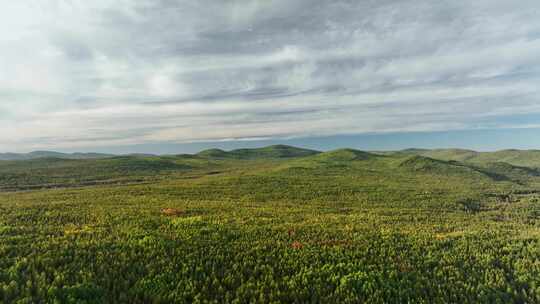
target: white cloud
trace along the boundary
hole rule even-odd
[[[406,2],[386,1],[371,2],[331,1],[174,1],[160,0],[128,1],[42,1],[23,0],[0,3],[0,150],[85,147],[125,144],[284,137],[380,132],[473,129],[480,126],[528,127],[536,124],[504,122],[501,117],[540,113],[538,81],[540,77],[540,20],[537,1],[466,1],[438,2],[419,0]]]

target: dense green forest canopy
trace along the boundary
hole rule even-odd
[[[193,155],[155,156],[105,156],[86,158],[47,157],[24,160],[0,161],[0,303],[192,303],[375,302],[540,303],[540,159],[535,151],[507,151],[483,153],[460,150],[407,150],[395,152],[367,152],[350,149],[322,152],[286,146],[272,146],[264,148],[227,151],[212,149]]]

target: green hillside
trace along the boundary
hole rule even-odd
[[[207,158],[225,158],[230,157],[228,152],[225,151],[220,149],[209,149],[200,152],[196,154],[197,156]]]
[[[361,160],[365,160],[374,159],[380,156],[366,152],[352,149],[340,149],[338,150],[321,153],[314,158],[320,161],[348,161]]]
[[[478,155],[473,161],[481,163],[480,162],[484,163],[489,162],[505,162],[514,165],[518,166],[535,167],[540,167],[540,151],[536,150],[501,150],[503,151],[491,152],[485,152]]]
[[[493,152],[478,152],[469,150],[457,149],[437,149],[433,150],[411,149],[398,151],[397,153],[419,155],[442,160],[451,160],[481,164],[489,163],[502,162],[517,166],[528,167],[540,167],[540,150],[504,150]]]
[[[509,178],[505,174],[506,172],[498,167],[494,167],[492,168],[497,170],[490,170],[492,167],[485,168],[481,168],[468,165],[465,163],[454,161],[444,161],[416,155],[406,159],[400,164],[400,168],[408,170],[412,172],[420,172],[439,175],[456,176],[461,176],[468,179],[473,178],[477,179],[488,178],[495,180],[504,180]]]
[[[484,170],[498,175],[505,176],[510,179],[517,181],[526,181],[532,178],[540,176],[540,170],[535,168],[516,166],[503,162],[496,162],[492,163],[484,163],[478,166]]]
[[[24,190],[29,189],[55,187],[64,187],[90,185],[97,183],[114,183],[141,182],[148,179],[156,179],[165,174],[171,174],[177,172],[184,172],[193,168],[193,164],[185,161],[181,162],[165,157],[152,157],[123,156],[98,159],[72,159],[50,158],[40,158],[23,161],[0,161],[0,190],[5,189],[13,190],[18,189]]]
[[[437,149],[435,150],[428,150],[422,151],[417,155],[420,155],[436,159],[448,160],[461,161],[461,162],[468,161],[473,161],[479,154],[478,152],[470,150],[460,149]]]
[[[284,145],[274,145],[262,148],[246,149],[238,149],[227,152],[219,149],[211,149],[202,151],[197,154],[199,157],[215,158],[250,159],[279,158],[290,158],[308,156],[317,154],[321,152]]]
[[[211,150],[194,155],[158,156],[126,156],[101,159],[71,160],[51,158],[0,163],[0,303],[408,303],[539,303],[540,298],[540,177],[536,169],[501,163],[477,163],[439,160],[410,153],[390,153],[382,155],[349,149],[320,152],[284,146],[229,151]]]
[[[94,159],[111,157],[114,156],[109,154],[93,153],[70,153],[72,154],[49,151],[35,151],[28,153],[0,153],[0,160],[28,160],[44,158],[50,158],[73,159]]]
[[[448,161],[413,154],[422,151],[422,155],[436,152],[427,150],[410,150],[406,152],[390,153],[382,155],[351,149],[342,149],[325,152],[321,152],[287,146],[271,146],[262,148],[225,151],[217,149],[206,150],[193,155],[186,154],[173,156],[121,156],[93,159],[39,158],[22,161],[0,161],[0,190],[19,190],[46,188],[73,187],[97,184],[116,184],[150,182],[170,177],[175,178],[182,176],[203,176],[209,174],[237,172],[273,172],[285,169],[289,172],[309,169],[325,170],[334,174],[351,171],[364,172],[379,172],[387,178],[397,174],[414,176],[423,175],[433,175],[466,180],[480,180],[507,181],[519,184],[530,184],[536,182],[537,170],[533,168],[516,166],[501,162],[474,162],[470,160],[464,162],[452,160]],[[462,154],[462,149],[443,152],[447,157],[458,151]],[[443,155],[442,150],[436,150],[439,156]]]

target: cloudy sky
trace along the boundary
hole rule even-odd
[[[431,138],[440,146],[472,146],[481,149],[540,146],[540,85],[540,3],[536,0],[505,1],[501,0],[396,1],[378,0],[229,0],[91,0],[1,0],[0,8],[0,150],[21,152],[39,149],[136,152],[190,150],[206,145],[243,146],[279,142],[313,145],[363,147],[358,141],[369,139],[369,148],[395,148],[426,145]]]

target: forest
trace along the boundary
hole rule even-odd
[[[540,303],[540,152],[511,150],[486,153],[463,150],[425,150],[413,149],[391,152],[369,152],[345,149],[324,152],[280,145],[262,148],[227,151],[212,149],[193,154],[159,156],[145,155],[120,156],[102,155],[80,158],[48,157],[0,161],[0,303],[509,303]]]

